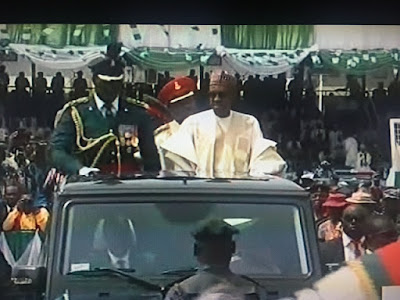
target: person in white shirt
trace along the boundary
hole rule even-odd
[[[331,152],[335,150],[341,146],[343,139],[343,134],[341,130],[340,131],[337,124],[334,124],[332,129],[329,133],[329,145]]]
[[[211,109],[189,116],[181,125],[179,131],[159,146],[164,149],[166,157],[174,162],[174,170],[187,171],[199,177],[214,178],[230,178],[252,176],[262,176],[266,174],[281,174],[286,166],[285,162],[276,150],[276,142],[263,138],[259,123],[256,118],[250,115],[239,113],[231,110],[232,103],[237,95],[236,90],[237,86],[235,78],[223,71],[217,71],[212,73],[210,81],[209,97]]]
[[[346,159],[345,164],[347,167],[356,168],[357,164],[357,163],[358,143],[355,137],[356,136],[348,136],[344,141],[344,146],[346,153]]]
[[[357,154],[357,159],[356,170],[359,171],[364,171],[369,172],[367,171],[372,171],[371,166],[372,161],[372,157],[370,153],[366,150],[366,148],[365,144],[361,143],[359,148],[360,148],[358,153]]]

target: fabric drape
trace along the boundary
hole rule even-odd
[[[314,25],[221,25],[221,41],[223,46],[228,48],[249,49],[284,49],[288,50],[293,49],[310,47],[314,42]]]
[[[117,41],[118,35],[118,25],[114,24],[7,24],[6,28],[10,38],[10,43],[25,44],[34,44],[45,45],[57,48],[61,48],[67,46],[81,46],[104,45]]]

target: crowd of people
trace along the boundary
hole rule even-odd
[[[75,82],[73,95],[67,99],[64,94],[64,78],[58,71],[49,88],[40,71],[30,94],[27,90],[31,86],[22,72],[15,81],[16,90],[8,94],[9,80],[4,68],[0,68],[1,99],[4,109],[5,123],[2,144],[0,174],[2,197],[0,204],[1,232],[32,231],[45,232],[49,222],[54,188],[64,175],[88,175],[96,172],[121,175],[137,172],[183,171],[199,177],[224,177],[263,176],[267,173],[281,176],[292,171],[298,180],[304,172],[325,165],[362,171],[377,171],[373,181],[363,183],[354,188],[334,177],[328,185],[313,181],[308,187],[311,194],[320,247],[322,267],[327,272],[397,240],[400,208],[400,191],[393,188],[385,189],[382,184],[385,165],[376,141],[362,136],[363,128],[344,128],[337,124],[328,124],[317,107],[316,94],[311,85],[304,86],[303,77],[297,74],[286,89],[286,76],[270,77],[250,76],[243,83],[240,74],[232,76],[222,70],[204,74],[199,92],[196,85],[198,78],[192,69],[187,77],[173,79],[168,72],[160,75],[155,89],[142,85],[140,101],[126,97],[135,94],[132,86],[123,84],[123,64],[118,59],[118,50],[111,47],[107,50],[108,58],[92,68],[95,92],[89,95],[87,84],[80,71]],[[38,124],[20,121],[29,118],[37,118]],[[175,299],[173,289],[167,298]],[[348,87],[353,94],[354,87]],[[229,261],[231,253],[225,257]]]

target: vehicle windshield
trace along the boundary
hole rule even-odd
[[[75,203],[67,206],[66,211],[67,221],[63,239],[61,267],[63,274],[78,271],[100,268],[110,268],[131,270],[136,275],[158,275],[176,270],[188,270],[199,266],[194,255],[194,240],[191,234],[199,224],[212,218],[219,218],[239,229],[240,233],[235,237],[236,251],[231,260],[231,270],[236,273],[251,276],[291,276],[295,277],[309,274],[309,261],[303,234],[300,210],[297,206],[288,204],[229,203],[221,201],[217,203],[205,202],[189,202],[180,201],[152,203],[147,200],[140,203],[98,203],[94,202],[89,204]]]

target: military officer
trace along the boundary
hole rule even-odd
[[[188,116],[197,112],[196,102],[195,100],[197,92],[196,83],[190,77],[179,77],[167,83],[160,91],[157,98],[158,101],[150,101],[148,112],[153,116],[160,120],[164,123],[155,130],[154,133],[155,142],[159,153],[162,170],[171,170],[173,166],[167,166],[170,164],[165,157],[160,145],[164,143],[170,136],[178,131],[181,122]]]
[[[129,98],[124,99],[121,95],[123,85],[124,65],[119,56],[121,49],[121,44],[112,44],[107,47],[106,58],[92,67],[95,89],[93,94],[70,102],[59,112],[55,124],[55,129],[51,140],[52,160],[55,167],[66,174],[74,174],[87,175],[91,172],[96,171],[121,175],[145,171],[151,172],[160,170],[159,159],[154,141],[153,132],[154,128],[150,119],[139,101]],[[140,150],[140,160],[133,154]]]
[[[235,243],[232,236],[240,232],[236,228],[219,219],[213,219],[203,223],[193,235],[195,239],[194,254],[201,266],[201,270],[196,274],[179,283],[175,284],[168,292],[165,299],[169,300],[186,299],[193,299],[215,286],[222,284],[226,286],[230,286],[242,295],[246,295],[246,299],[264,299],[266,294],[263,288],[258,284],[232,272],[229,267],[232,256],[235,251]]]

